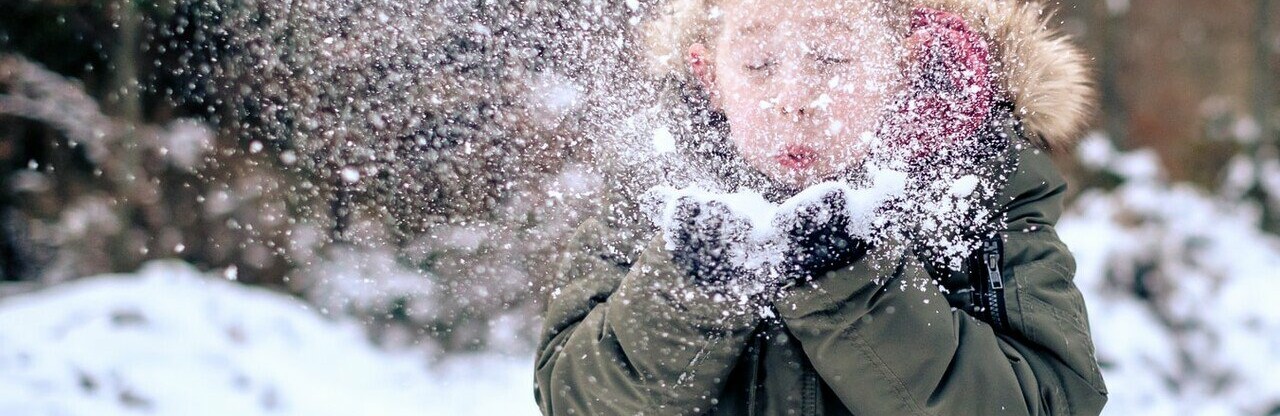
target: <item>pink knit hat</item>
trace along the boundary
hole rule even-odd
[[[951,144],[970,137],[982,126],[991,108],[992,84],[989,74],[989,46],[986,40],[970,29],[961,17],[952,13],[918,6],[912,11],[911,26],[912,34],[906,39],[911,58],[907,64],[906,73],[910,78],[909,87],[896,101],[887,121],[882,124],[882,135],[895,147],[905,147],[915,156],[935,152]]]

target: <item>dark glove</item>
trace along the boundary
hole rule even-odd
[[[667,230],[669,243],[673,245],[672,254],[674,262],[688,273],[695,283],[711,286],[721,285],[746,273],[738,256],[745,255],[751,229],[750,222],[734,213],[723,203],[716,201],[699,202],[688,196],[677,199],[672,227]]]
[[[868,251],[869,243],[849,233],[850,220],[846,196],[842,189],[833,189],[814,201],[802,205],[793,212],[782,213],[774,220],[774,224],[787,239],[788,245],[786,256],[781,265],[781,270],[786,279],[804,281],[846,266],[860,260]]]

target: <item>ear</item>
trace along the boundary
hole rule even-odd
[[[689,66],[691,72],[707,93],[713,107],[720,108],[720,99],[716,83],[715,68],[714,62],[705,45],[701,43],[695,43],[689,47],[686,56],[686,60]]]

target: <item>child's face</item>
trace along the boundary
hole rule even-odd
[[[729,121],[732,139],[748,163],[776,180],[798,186],[807,186],[823,180],[845,168],[859,163],[866,152],[866,139],[870,137],[890,95],[897,89],[898,70],[894,39],[889,24],[870,11],[866,1],[819,0],[815,1],[731,0],[722,5],[721,30],[710,53],[705,45],[693,45],[689,51],[689,62],[694,73],[711,92],[712,104],[723,110]]]

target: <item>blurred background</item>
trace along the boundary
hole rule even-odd
[[[661,3],[552,1],[156,0],[0,0],[0,415],[217,414],[535,414],[531,378],[543,283],[553,271],[564,234],[595,209],[605,181],[591,167],[593,143],[616,117],[633,111],[624,98],[647,91],[635,60],[636,28]],[[1076,255],[1100,359],[1111,393],[1108,414],[1280,414],[1280,251],[1280,4],[1270,0],[1079,0],[1054,2],[1057,23],[1093,55],[1102,104],[1087,138],[1057,161],[1071,178],[1073,193],[1059,231]]]

